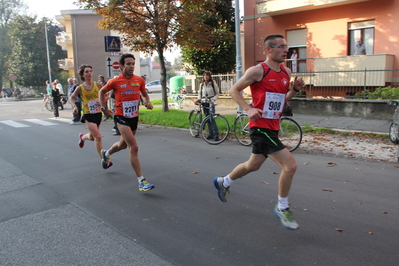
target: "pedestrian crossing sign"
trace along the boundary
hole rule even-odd
[[[105,46],[105,52],[120,52],[121,44],[120,37],[118,36],[104,36]]]

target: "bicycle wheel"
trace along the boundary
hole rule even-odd
[[[398,138],[399,132],[399,128],[398,124],[397,124],[394,122],[393,121],[389,129],[389,135],[391,142],[395,144],[399,144],[399,140]]]
[[[249,117],[245,114],[241,114],[235,118],[234,125],[234,132],[235,136],[239,143],[245,146],[248,146],[252,144],[252,142],[250,138],[249,129]]]
[[[51,99],[49,99],[45,104],[46,109],[51,112],[52,111],[54,110],[53,103]]]
[[[228,136],[230,129],[229,123],[228,122],[226,118],[221,115],[217,114],[215,114],[212,116],[208,115],[201,124],[201,128],[200,133],[201,137],[208,143],[214,145],[216,145],[222,143]]]
[[[201,112],[194,110],[192,110],[189,115],[189,128],[190,132],[193,137],[198,137],[199,135],[199,127],[200,129],[202,115]]]
[[[297,149],[299,146],[301,142],[302,138],[302,132],[301,128],[297,122],[292,119],[287,117],[283,117],[282,119],[281,117],[280,123],[279,138],[289,151],[291,152]]]
[[[179,107],[177,108],[180,110],[189,110],[194,108],[195,110],[197,107],[197,105],[195,105],[195,101],[193,99],[182,96],[184,97],[180,100],[178,102]]]
[[[175,109],[179,109],[178,96],[176,95],[174,95],[168,98],[168,105],[169,107],[173,107]]]

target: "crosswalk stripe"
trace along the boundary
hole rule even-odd
[[[6,120],[4,121],[0,121],[0,123],[2,123],[16,128],[29,127],[31,126],[21,123],[10,120]]]
[[[53,120],[62,122],[66,122],[70,123],[71,121],[71,119],[64,118],[58,117],[60,118],[55,119],[57,118],[50,118]]]
[[[41,125],[46,126],[57,125],[59,124],[43,120],[35,119],[23,119],[26,121]]]

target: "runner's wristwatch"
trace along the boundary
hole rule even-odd
[[[101,111],[103,112],[109,108],[106,107],[101,107]]]

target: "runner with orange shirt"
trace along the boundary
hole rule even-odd
[[[99,96],[101,104],[101,109],[106,116],[111,116],[111,111],[107,108],[106,93],[113,90],[115,97],[115,110],[114,119],[121,134],[120,140],[112,145],[108,150],[104,149],[101,151],[102,163],[104,169],[108,166],[110,157],[114,153],[124,149],[129,148],[129,158],[133,169],[138,179],[140,191],[148,191],[154,188],[154,185],[147,182],[142,173],[140,162],[138,156],[138,145],[135,136],[137,130],[138,122],[140,98],[140,93],[143,97],[146,109],[153,109],[149,96],[146,91],[144,79],[134,74],[135,64],[135,57],[131,54],[123,54],[119,61],[120,67],[122,70],[122,74],[115,78],[110,80],[99,92]]]

